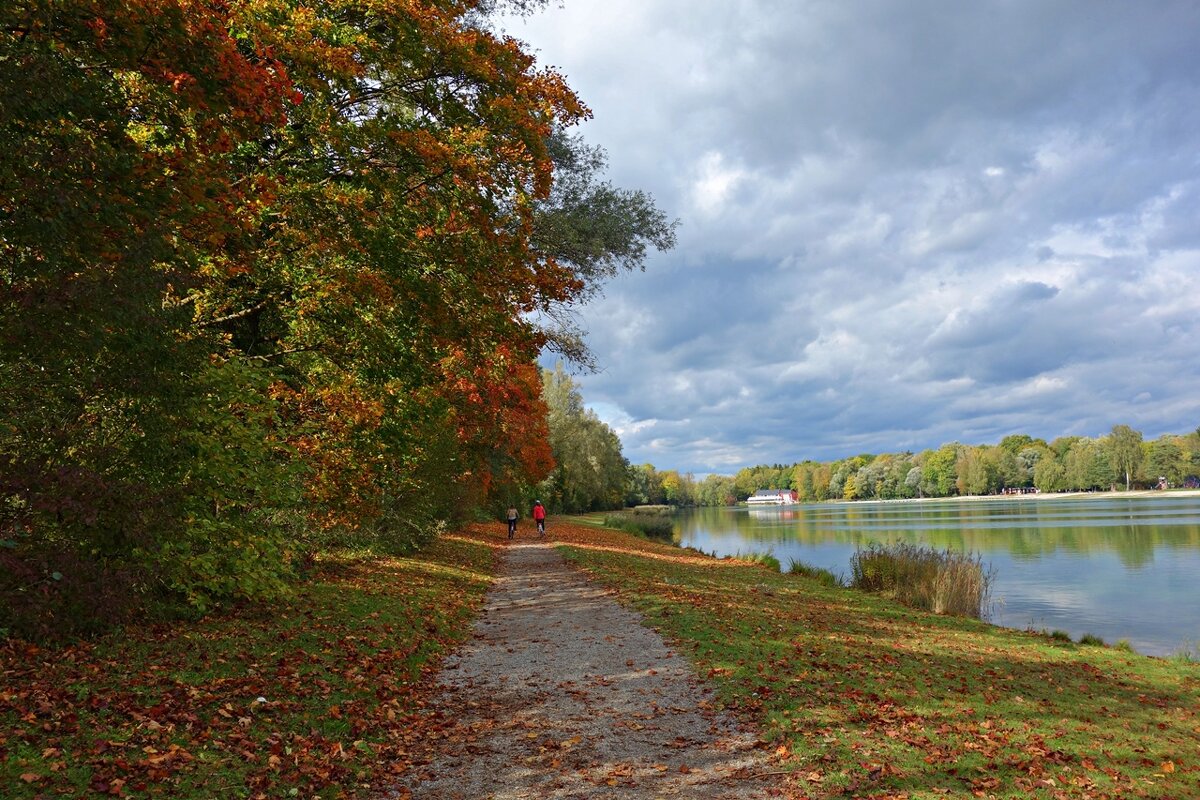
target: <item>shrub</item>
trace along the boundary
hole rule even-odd
[[[1049,638],[1055,641],[1068,643],[1072,642],[1072,640],[1069,633],[1065,631],[1056,629],[1049,634]]]
[[[788,574],[800,575],[810,578],[827,587],[841,587],[845,585],[844,577],[836,574],[829,570],[811,565],[798,560],[792,559],[789,564]]]
[[[1114,649],[1131,653],[1135,651],[1128,639],[1120,639],[1113,645]]]
[[[1084,633],[1079,640],[1079,644],[1091,646],[1106,646],[1104,641],[1101,637],[1088,633]]]
[[[941,551],[906,543],[889,545],[874,544],[855,553],[851,559],[851,586],[865,591],[887,595],[906,605],[936,613],[983,618],[986,613],[993,574],[990,568],[985,569],[979,556],[949,550]]]

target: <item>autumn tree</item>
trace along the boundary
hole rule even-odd
[[[212,579],[214,593],[276,592],[287,559],[286,520],[270,506],[289,502],[294,481],[273,431],[277,417],[266,379],[239,365],[209,358],[220,337],[191,325],[193,310],[177,300],[203,283],[199,273],[220,244],[240,237],[248,203],[227,169],[234,144],[280,122],[289,86],[279,61],[235,38],[241,24],[236,8],[174,0],[139,3],[81,0],[47,3],[14,1],[0,6],[0,342],[0,538],[8,544],[0,555],[0,608],[19,616],[27,603],[41,604],[40,629],[61,632],[117,612],[148,588],[178,591],[202,606],[211,593],[197,587]],[[259,546],[245,549],[237,531],[261,531]],[[241,587],[233,588],[225,576],[241,572]]]
[[[555,322],[619,270],[640,268],[648,248],[671,246],[674,228],[644,194],[615,189],[603,179],[603,154],[567,133],[589,113],[558,73],[538,66],[521,44],[488,28],[497,5],[533,9],[539,2],[333,0],[313,6],[282,0],[208,4],[189,0],[63,0],[51,4],[19,0],[0,8],[0,130],[6,149],[0,168],[0,539],[12,579],[0,592],[20,598],[80,582],[61,555],[92,563],[92,590],[138,572],[127,584],[173,593],[202,608],[228,597],[269,596],[282,591],[295,563],[320,547],[354,542],[403,549],[428,538],[446,521],[496,493],[542,479],[553,467],[537,355],[548,346],[586,357]]]

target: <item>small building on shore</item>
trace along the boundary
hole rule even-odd
[[[747,498],[746,503],[750,506],[783,505],[794,505],[799,503],[799,497],[797,491],[786,489],[762,489],[755,492],[755,494]]]

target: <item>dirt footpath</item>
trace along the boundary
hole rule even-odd
[[[611,594],[588,582],[548,544],[519,542],[510,548],[476,625],[474,638],[445,664],[440,712],[453,722],[430,763],[416,767],[395,798],[411,796],[420,800],[550,798],[771,798],[769,769],[751,734],[739,732],[733,720],[712,711],[709,695],[698,683],[688,662],[671,652],[657,633],[642,625],[639,616],[620,607]]]

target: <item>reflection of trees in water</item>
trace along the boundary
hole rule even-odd
[[[809,509],[760,515],[707,509],[698,510],[689,524],[719,539],[732,535],[748,542],[772,543],[785,541],[811,545],[835,543],[861,548],[873,543],[907,542],[966,552],[1007,552],[1016,560],[1032,560],[1060,552],[1083,554],[1114,553],[1127,568],[1138,568],[1153,562],[1156,548],[1200,551],[1200,506],[1196,506],[1197,524],[1183,525],[1120,524],[1116,525],[1061,525],[1061,508],[1046,516],[1047,526],[1025,523],[1012,527],[973,527],[971,523],[1004,521],[995,514],[957,514],[955,509],[919,508],[920,518],[941,526],[961,520],[960,528],[904,529],[899,526],[915,523],[889,509],[899,527],[887,530],[878,508],[846,507],[818,507],[815,514]],[[1112,521],[1114,516],[1097,515],[1097,522]]]
[[[1155,549],[1158,543],[1152,529],[1129,525],[1121,529],[1124,535],[1115,538],[1114,548],[1124,565],[1128,567],[1140,567],[1153,562]]]

